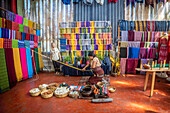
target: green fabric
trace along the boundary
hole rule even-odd
[[[19,24],[19,32],[23,32],[24,26],[25,25]]]
[[[158,58],[159,54],[158,56],[157,50],[158,46],[158,42],[155,42],[156,55],[156,58]]]
[[[28,26],[28,19],[24,18],[23,25]]]
[[[35,58],[36,68],[36,72],[39,73],[40,71],[39,62],[39,58],[37,52],[38,54],[38,48],[34,48],[35,54]]]
[[[18,48],[18,40],[12,39],[12,48]]]
[[[23,18],[24,14],[24,0],[17,0],[17,11],[18,15],[22,16]]]
[[[2,18],[0,16],[0,28],[2,28]]]
[[[1,92],[4,92],[10,89],[9,86],[8,74],[7,71],[6,62],[4,49],[0,49],[0,88]]]
[[[38,48],[41,48],[41,42],[38,42]]]

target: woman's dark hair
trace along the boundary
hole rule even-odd
[[[88,54],[88,56],[91,56],[96,57],[96,56],[93,51],[90,51]]]

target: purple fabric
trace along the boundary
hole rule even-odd
[[[155,59],[156,57],[156,49],[155,48],[151,48],[150,57],[151,59]]]
[[[98,45],[94,45],[94,50],[98,50]]]
[[[81,22],[81,27],[85,27],[85,22]]]
[[[34,48],[34,41],[30,41],[30,48]]]
[[[155,48],[155,43],[151,42],[150,45],[151,48]]]
[[[96,39],[93,39],[94,43],[93,41],[93,44],[96,44]]]
[[[143,60],[143,64],[147,64],[147,59],[141,59],[142,62]],[[140,75],[141,74],[147,73],[144,71],[140,71]]]
[[[86,21],[86,27],[90,27],[90,22],[88,21]]]
[[[134,41],[134,31],[128,31],[128,41]]]
[[[77,50],[80,50],[80,45],[77,45]]]
[[[152,32],[152,35],[151,42],[154,42],[155,38],[155,32]]]
[[[135,31],[134,34],[134,41],[141,41],[142,37],[143,31]]]
[[[146,50],[148,49],[144,48],[140,48],[139,57],[139,59],[143,59],[146,58]]]
[[[124,75],[126,71],[126,62],[127,58],[121,58],[120,64],[121,74],[122,75]]]
[[[121,37],[121,41],[128,41],[128,31],[122,31],[121,34],[122,32]]]
[[[93,33],[93,39],[95,39],[95,33]]]
[[[135,68],[137,68],[138,63],[138,59],[127,59],[127,64],[126,69],[127,73],[131,73],[136,74],[136,72]]]
[[[88,33],[90,33],[90,28],[88,28]]]
[[[81,56],[85,55],[84,54],[83,50],[82,52],[81,50]]]
[[[78,41],[79,37],[79,34],[76,34],[76,38]]]
[[[147,41],[148,39],[148,32],[146,30],[144,33],[144,41]]]
[[[128,41],[128,47],[140,47],[140,42]]]

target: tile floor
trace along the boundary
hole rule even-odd
[[[119,76],[121,77],[110,77],[111,81],[111,85],[116,86],[116,92],[110,94],[110,98],[114,98],[112,103],[100,103],[96,104],[90,102],[90,100],[74,99],[68,97],[64,98],[59,98],[53,97],[49,99],[43,99],[39,96],[40,97],[31,97],[28,92],[32,88],[38,87],[39,84],[56,82],[59,83],[65,82],[69,84],[78,85],[79,81],[81,77],[72,77],[58,76],[53,73],[39,73],[39,80],[33,81],[35,79],[29,79],[25,81],[18,83],[15,87],[8,91],[0,95],[0,113],[16,113],[14,112],[21,113],[95,113],[115,113],[113,112],[120,113],[153,113],[157,112],[164,113],[170,113],[170,84],[163,79],[156,78],[155,88],[153,97],[148,97],[150,93],[150,82],[149,80],[147,91],[143,92],[144,78],[146,77],[143,75],[131,75],[129,74],[125,77]],[[157,81],[160,80],[160,82]]]

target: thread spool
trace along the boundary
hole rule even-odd
[[[160,63],[160,69],[162,69],[162,60]]]
[[[151,67],[152,71],[154,67],[154,61],[152,61],[152,67],[151,65],[152,69]]]
[[[155,68],[157,65],[157,60],[155,60]]]
[[[141,70],[143,66],[143,61],[141,59],[140,68]]]
[[[166,60],[164,60],[163,68],[165,68]]]

